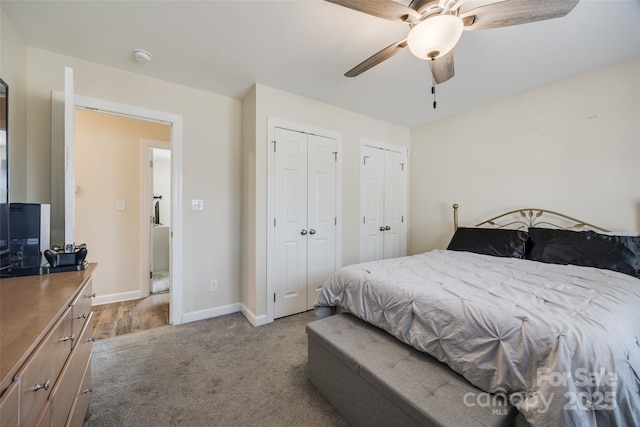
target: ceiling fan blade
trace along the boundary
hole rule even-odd
[[[347,77],[355,77],[387,59],[391,57],[403,49],[407,47],[407,40],[406,39],[399,41],[392,44],[373,55],[367,59],[350,70],[344,75]]]
[[[545,20],[562,17],[569,13],[577,4],[580,0],[539,0],[535,1],[527,0],[507,0],[479,7],[466,12],[460,15],[465,23],[465,30],[479,30],[510,26]]]
[[[434,60],[428,60],[432,75],[436,83],[436,84],[440,84],[450,79],[454,76],[454,62],[453,51],[450,52]]]
[[[405,22],[408,17],[416,19],[420,19],[421,15],[413,9],[390,0],[325,0],[331,3],[335,4],[374,16],[393,21]]]

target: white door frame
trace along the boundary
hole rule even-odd
[[[141,165],[140,169],[141,205],[140,231],[141,241],[140,251],[141,271],[141,280],[140,278],[141,287],[140,292],[142,299],[150,295],[150,279],[149,275],[152,265],[151,259],[152,255],[152,248],[150,227],[151,209],[153,203],[149,203],[148,195],[152,194],[152,185],[153,181],[152,170],[149,165],[152,160],[152,148],[171,150],[171,143],[165,141],[146,139],[140,139],[140,153]],[[170,260],[172,254],[170,249]]]
[[[170,323],[175,325],[183,323],[183,265],[182,250],[183,244],[182,240],[183,220],[181,207],[183,206],[183,189],[182,184],[183,166],[182,150],[183,144],[183,119],[181,115],[165,112],[83,96],[75,95],[75,104],[76,108],[116,115],[137,119],[161,123],[170,125],[171,149],[172,153],[171,160],[172,175],[171,180],[171,197],[172,201],[171,214],[171,239],[170,250],[171,254],[170,281]],[[52,95],[56,100],[63,97],[62,93],[54,91]],[[59,144],[52,135],[54,145]]]
[[[342,266],[342,168],[342,133],[273,117],[267,117],[267,160],[267,242],[266,299],[266,323],[274,322],[274,306],[273,297],[274,293],[273,272],[275,263],[273,246],[275,241],[273,224],[274,212],[274,185],[273,170],[275,161],[273,147],[273,141],[275,141],[275,131],[277,127],[291,130],[335,139],[337,150],[336,181],[336,216],[337,220],[336,233],[336,247],[335,256],[337,269]]]
[[[63,246],[74,243],[75,187],[74,156],[75,101],[74,97],[73,68],[65,67],[64,91],[52,91],[52,126],[51,173],[51,244]],[[70,193],[74,197],[69,197]]]

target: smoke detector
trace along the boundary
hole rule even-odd
[[[143,49],[134,49],[133,51],[133,55],[136,60],[141,63],[149,63],[152,58],[152,57],[151,53]]]

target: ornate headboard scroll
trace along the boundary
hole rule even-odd
[[[479,223],[473,227],[479,227],[489,225],[498,228],[505,228],[526,230],[530,228],[542,226],[567,230],[586,228],[602,232],[609,232],[611,231],[603,228],[569,216],[554,211],[535,208],[527,208],[513,210],[499,215]],[[458,204],[453,204],[454,224],[455,229],[458,230]]]

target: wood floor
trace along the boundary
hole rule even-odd
[[[93,306],[93,336],[97,340],[149,329],[169,324],[169,292],[153,294],[148,297],[143,299]]]

